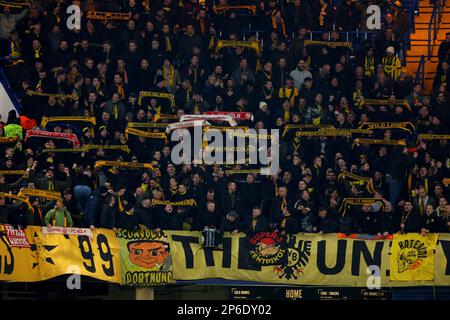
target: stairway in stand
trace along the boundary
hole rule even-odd
[[[435,44],[431,53],[431,60],[427,60],[428,54],[428,27],[433,10],[433,8],[429,0],[419,0],[419,15],[415,17],[415,32],[411,34],[411,48],[407,51],[406,64],[406,72],[415,77],[422,54],[426,57],[425,68],[424,92],[428,94],[432,92],[432,86],[438,64],[438,59],[437,54],[440,43],[445,39],[445,34],[450,31],[450,7],[448,4],[443,10],[440,26]]]

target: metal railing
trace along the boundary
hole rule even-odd
[[[415,32],[415,18],[419,13],[419,0],[407,0],[405,4],[406,9],[408,14],[408,30],[403,36],[402,43],[403,49],[404,55],[403,53],[404,62],[406,62],[406,57],[407,49],[408,51],[411,47],[411,34]]]
[[[422,55],[417,69],[416,74],[415,81],[421,84],[422,87],[424,87],[425,69],[425,64],[426,60],[424,55]]]
[[[434,0],[433,3],[433,10],[428,27],[428,60],[430,60],[432,56],[432,54],[435,44],[439,30],[443,12],[445,7],[446,1],[447,0]]]

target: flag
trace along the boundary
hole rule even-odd
[[[396,234],[393,239],[390,260],[390,277],[392,281],[409,281],[430,280],[434,280],[434,264],[435,252],[438,236],[436,233],[423,236],[417,233],[410,233],[408,234]]]

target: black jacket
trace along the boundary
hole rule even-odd
[[[145,208],[140,205],[139,204],[135,210],[135,214],[137,217],[138,223],[145,226],[150,229],[154,228],[153,209],[149,208]]]
[[[174,208],[173,212],[169,214],[169,213],[165,212],[165,210],[160,210],[159,213],[159,228],[163,229],[164,230],[183,230],[183,225],[184,215],[176,212],[176,209]]]
[[[239,232],[243,231],[243,226],[241,222],[237,219],[233,222],[229,221],[226,217],[223,217],[221,224],[220,230],[223,232],[231,232],[235,230],[238,230]]]
[[[103,208],[101,213],[100,222],[100,227],[103,228],[111,229],[115,227],[116,227],[117,215],[118,210],[115,206],[111,207],[110,205],[106,204]]]
[[[316,222],[317,232],[323,231],[321,232],[325,233],[334,233],[338,232],[338,220],[333,214],[329,213],[323,218],[319,217],[316,220]]]
[[[204,209],[199,212],[197,222],[196,220],[196,225],[199,230],[203,230],[206,227],[218,229],[220,228],[221,219],[222,217],[220,213],[216,210],[215,212],[209,212],[208,210]]]
[[[281,219],[278,224],[277,228],[280,232],[284,231],[288,234],[295,234],[299,232],[300,232],[300,226],[298,218],[294,215],[289,215],[291,216],[281,218]],[[283,222],[284,219],[284,224]]]
[[[244,206],[244,203],[241,194],[237,191],[232,195],[228,192],[226,192],[221,203],[222,203],[224,211],[224,214],[228,214],[229,212],[233,210],[240,214],[242,214]]]
[[[421,227],[419,228],[423,228],[429,230],[429,232],[436,233],[441,231],[442,227],[442,225],[441,218],[436,215],[437,214],[433,212],[430,216],[426,214],[421,217]]]
[[[410,213],[404,212],[401,213],[401,220],[405,225],[403,232],[407,233],[412,232],[419,232],[420,226],[420,218],[418,213],[414,210],[413,209]]]
[[[256,218],[256,223],[254,227],[252,226],[253,224],[253,217],[251,216],[247,216],[244,223],[244,231],[248,234],[263,232],[265,232],[269,231],[270,226],[269,225],[269,221],[265,216],[261,215],[260,216]]]

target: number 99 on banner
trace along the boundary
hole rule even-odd
[[[102,273],[108,277],[115,277],[115,272],[113,254],[107,237],[103,234],[98,234],[91,240],[87,235],[78,236],[78,240],[81,256],[83,260],[82,265],[85,270],[87,275],[93,274],[100,275],[97,273]]]

